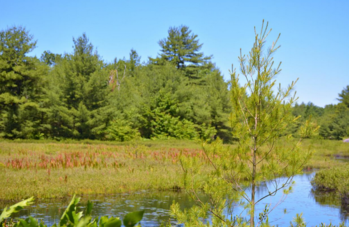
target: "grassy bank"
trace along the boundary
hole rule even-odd
[[[340,201],[341,206],[349,206],[349,167],[347,166],[345,167],[336,167],[319,171],[315,175],[312,181],[315,191],[315,193],[331,192],[335,192],[332,197],[330,203],[331,204],[336,203],[334,202]]]
[[[314,152],[312,157],[310,161],[308,162],[307,167],[311,168],[320,169],[344,166],[348,165],[345,158],[349,156],[349,143],[343,143],[342,141],[332,140],[304,140],[302,143],[302,147],[305,148],[310,146]]]
[[[334,168],[327,169],[318,171],[315,176],[312,182],[315,187],[319,190],[326,191],[335,191],[339,193],[344,196],[348,194],[349,192],[349,168],[338,167],[334,167]]]
[[[165,190],[182,187],[181,182],[182,171],[178,162],[180,153],[193,156],[203,156],[202,151],[199,144],[192,142],[179,142],[177,147],[173,147],[173,144],[160,144],[154,141],[150,144],[132,145],[79,144],[47,143],[20,143],[5,141],[0,141],[0,176],[4,185],[0,189],[0,200],[19,199],[34,196],[38,198],[53,198],[69,196],[75,193],[80,195],[89,194],[105,194],[150,189]]]
[[[182,170],[179,164],[179,156],[181,152],[185,155],[204,157],[200,142],[169,140],[167,141],[144,141],[124,143],[118,143],[95,141],[66,141],[62,142],[48,141],[0,141],[0,176],[4,185],[0,189],[0,200],[16,200],[33,196],[37,198],[54,198],[70,196],[74,194],[84,195],[99,194],[107,194],[150,189],[161,190],[168,190],[182,188]],[[340,141],[320,141],[306,140],[301,145],[305,149],[312,145],[315,152],[311,161],[307,164],[307,168],[323,168],[347,165],[343,161],[334,159],[335,155],[349,156],[349,144],[345,144]]]

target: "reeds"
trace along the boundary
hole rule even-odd
[[[177,147],[134,145],[104,145],[100,144],[94,145],[50,143],[18,143],[3,141],[0,144],[0,176],[3,180],[4,187],[0,187],[0,200],[20,199],[30,195],[39,198],[50,198],[65,197],[75,194],[107,194],[141,190],[145,189],[166,190],[182,188],[182,172],[179,162],[180,154],[193,157],[204,158],[204,153],[198,144],[195,149],[193,143],[188,146],[192,148]]]
[[[28,143],[9,141],[0,141],[0,177],[2,181],[2,187],[0,187],[0,200],[6,200],[19,199],[31,196],[39,198],[53,198],[70,196],[76,193],[80,195],[91,194],[105,194],[144,190],[167,190],[183,188],[183,171],[180,165],[180,155],[199,158],[205,165],[207,161],[199,143],[183,141],[162,143],[158,141],[142,142],[138,144],[92,144],[66,143]],[[327,168],[333,166],[345,166],[346,162],[334,158],[337,153],[343,156],[349,156],[349,145],[340,141],[316,140],[307,140],[301,145],[305,148],[312,146],[315,153],[306,168]],[[282,146],[292,146],[286,143]]]

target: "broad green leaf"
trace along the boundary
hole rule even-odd
[[[122,223],[120,219],[118,218],[111,217],[108,221],[109,222],[105,223],[104,227],[121,227]]]
[[[101,227],[102,227],[106,224],[104,223],[107,223],[109,218],[107,217],[109,216],[102,216],[101,218],[100,216],[99,225]]]
[[[136,224],[142,220],[144,212],[144,210],[142,211],[138,211],[129,213],[125,216],[123,220],[123,224],[127,227],[132,227],[136,225]]]
[[[7,209],[7,207],[5,207],[0,216],[0,224],[7,218],[11,216],[12,213],[15,213],[19,211],[25,207],[31,205],[33,203],[34,197],[32,197],[30,198],[22,201],[11,206]]]
[[[91,216],[89,215],[87,216],[85,216],[79,220],[76,226],[77,227],[83,227],[88,226],[91,220]]]
[[[19,225],[17,226],[24,227],[29,227],[29,224],[25,221],[27,220],[22,219],[18,219],[19,223]]]
[[[113,217],[109,218],[108,216],[102,216],[100,219],[99,223],[99,227],[121,227],[122,223],[120,219],[119,218],[115,218]]]
[[[72,223],[76,224],[78,223],[73,221],[78,217],[76,215],[80,216],[78,219],[82,216],[82,214],[81,212],[77,214],[75,213],[76,209],[76,206],[80,200],[80,198],[75,198],[75,195],[74,195],[70,203],[64,212],[62,216],[59,224],[60,226],[67,225],[68,225],[69,221]],[[73,213],[74,211],[74,215]]]

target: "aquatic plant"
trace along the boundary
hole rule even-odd
[[[117,217],[113,217],[103,216],[98,219],[96,218],[92,218],[91,213],[93,205],[89,200],[86,207],[85,215],[83,212],[77,212],[76,207],[80,200],[81,199],[76,197],[74,195],[70,203],[62,215],[59,223],[52,226],[53,227],[105,227],[121,227],[123,223],[124,227],[133,227],[137,225],[143,218],[144,211],[139,211],[133,212],[126,214],[123,220]],[[0,226],[8,226],[3,222],[14,213],[22,209],[26,206],[32,204],[33,197],[22,201],[10,207],[9,209],[5,208],[0,216]],[[46,227],[48,226],[38,220],[30,216],[25,219],[20,219],[16,222],[12,222],[14,227]]]

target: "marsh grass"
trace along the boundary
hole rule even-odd
[[[320,169],[336,167],[344,167],[348,165],[343,158],[342,160],[335,158],[338,156],[349,157],[349,143],[343,143],[342,141],[334,140],[313,139],[309,139],[304,141],[302,145],[303,148],[310,147],[314,151],[311,159],[306,166],[309,168]]]
[[[61,142],[49,141],[10,141],[2,140],[0,144],[0,176],[2,180],[2,187],[0,187],[0,200],[16,200],[34,196],[39,199],[68,197],[74,194],[85,195],[122,193],[143,190],[177,190],[183,188],[183,171],[179,163],[180,154],[199,158],[205,163],[203,151],[200,142],[171,140],[159,141],[144,141],[124,143],[106,143],[99,141],[65,141]],[[339,141],[317,140],[305,140],[301,145],[304,150],[310,146],[314,151],[313,156],[306,168],[324,168],[346,166],[345,162],[334,159],[335,155],[349,156],[349,145]],[[292,146],[285,142],[282,146]],[[234,147],[236,145],[226,145]]]
[[[0,176],[4,185],[0,189],[0,200],[6,200],[19,199],[34,196],[38,198],[56,198],[70,196],[74,194],[84,195],[89,194],[106,194],[126,192],[148,189],[165,190],[179,189],[183,187],[181,183],[182,171],[178,163],[180,154],[202,158],[203,154],[200,146],[194,143],[188,143],[188,148],[183,148],[182,145],[172,148],[155,143],[150,146],[144,145],[119,145],[56,143],[19,143],[3,141],[0,144]]]

